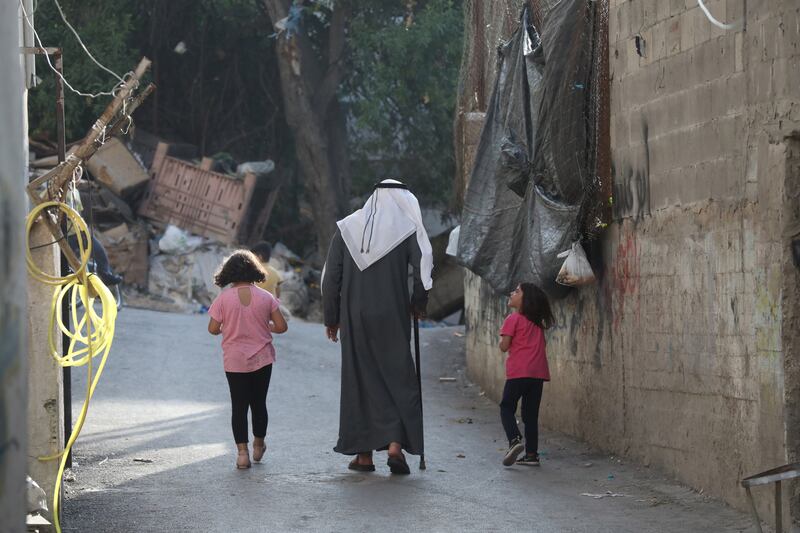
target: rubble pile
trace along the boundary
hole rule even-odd
[[[211,158],[195,159],[197,150],[185,144],[167,144],[144,132],[137,132],[132,140],[109,139],[88,162],[78,188],[84,216],[107,252],[112,270],[121,275],[128,305],[178,312],[204,312],[220,290],[213,284],[213,274],[226,256],[242,243],[257,241],[267,224],[279,185],[270,175],[276,166],[271,160],[241,163],[234,173],[221,172],[224,168]],[[320,273],[281,243],[276,243],[270,263],[281,275],[280,296],[284,307],[291,315],[321,321]],[[31,139],[31,172],[34,177],[43,174],[58,164],[55,147],[45,139]]]

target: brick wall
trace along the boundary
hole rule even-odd
[[[721,21],[746,20],[745,30],[726,31],[711,25],[694,0],[608,0],[614,222],[602,238],[603,271],[598,285],[581,289],[555,305],[559,325],[547,337],[553,381],[546,386],[541,415],[544,425],[579,436],[603,448],[662,468],[682,480],[739,507],[746,506],[740,478],[797,458],[800,382],[796,350],[798,296],[796,267],[791,263],[790,242],[798,233],[795,211],[800,180],[793,133],[800,130],[800,6],[793,0],[750,1],[744,12],[745,0],[708,0],[707,7]],[[466,278],[469,374],[496,398],[503,383],[503,359],[496,348],[498,327],[505,311],[502,301],[481,279],[471,275]],[[767,497],[761,497],[762,517],[771,513]],[[637,54],[635,36],[645,43]]]

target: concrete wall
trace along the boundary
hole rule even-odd
[[[0,457],[0,533],[15,533],[25,531],[25,476],[27,440],[25,411],[26,407],[25,320],[26,299],[24,262],[20,260],[23,250],[25,151],[26,136],[23,121],[23,94],[24,86],[19,52],[17,6],[15,2],[1,2],[0,7],[0,64],[3,74],[0,78],[0,119],[3,140],[0,144],[0,251],[0,340]]]
[[[693,0],[609,0],[612,155],[615,220],[600,242],[604,270],[598,285],[581,289],[554,305],[559,325],[547,335],[553,381],[545,389],[542,424],[578,436],[603,448],[663,468],[681,480],[744,509],[740,478],[797,458],[800,379],[797,360],[798,274],[791,260],[790,243],[800,232],[798,217],[800,186],[800,150],[795,135],[800,129],[800,6],[793,0],[749,0],[725,0],[706,2],[718,19],[747,21],[745,31],[725,31],[712,26]],[[466,279],[469,374],[496,398],[502,381],[502,359],[496,349],[497,333],[504,312],[502,301],[477,277]],[[772,513],[770,498],[762,491],[760,509],[765,517]],[[634,35],[645,38],[644,58],[636,54]]]

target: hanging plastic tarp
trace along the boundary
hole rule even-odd
[[[594,3],[586,0],[561,0],[543,13],[540,29],[534,26],[527,7],[523,10],[520,27],[499,50],[498,72],[486,116],[464,205],[458,251],[459,262],[489,282],[497,291],[507,292],[520,282],[535,282],[553,296],[564,294],[565,289],[554,283],[563,261],[556,256],[580,237],[588,194],[596,184],[593,107],[591,94],[594,58]]]

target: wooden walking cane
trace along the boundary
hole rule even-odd
[[[423,449],[420,456],[419,469],[424,471],[426,467],[424,449],[424,422],[422,402],[421,370],[420,361],[419,325],[418,318],[415,313],[413,320],[415,355],[416,368],[417,374],[420,399],[420,411],[422,422]]]

